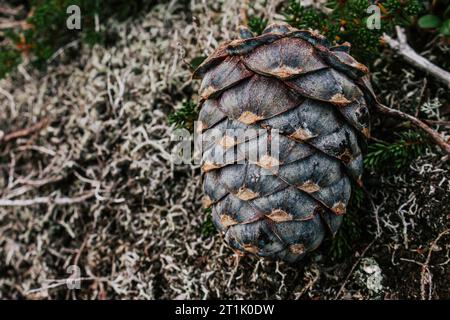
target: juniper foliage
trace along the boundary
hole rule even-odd
[[[260,16],[253,16],[249,18],[248,25],[249,29],[256,35],[261,35],[263,31],[266,27],[268,23],[268,20]]]
[[[368,146],[368,154],[365,156],[364,161],[365,168],[379,172],[388,170],[391,171],[400,171],[408,167],[412,160],[425,153],[426,149],[429,145],[428,141],[419,133],[411,130],[409,130],[395,134],[397,138],[392,142],[377,142]]]
[[[328,0],[326,6],[330,11],[329,15],[315,8],[302,6],[298,0],[291,0],[283,12],[287,22],[293,26],[299,28],[311,28],[317,30],[329,39],[338,43],[349,42],[352,46],[352,55],[361,61],[370,64],[380,53],[381,36],[385,33],[392,34],[395,25],[408,26],[412,24],[419,13],[423,11],[423,3],[419,0]],[[367,9],[372,5],[378,6],[381,17],[381,28],[368,29],[367,24],[368,20],[374,12]]]
[[[183,101],[181,109],[169,115],[169,124],[173,124],[177,128],[184,128],[192,131],[194,127],[194,123],[197,119],[199,110],[198,111],[198,106],[195,102],[191,101],[193,100]]]

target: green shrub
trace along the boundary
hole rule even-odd
[[[30,55],[33,63],[38,67],[44,67],[48,59],[59,49],[72,41],[79,39],[90,45],[98,43],[104,44],[108,34],[107,29],[96,27],[96,18],[103,27],[107,20],[111,18],[122,20],[139,13],[156,2],[151,0],[137,0],[133,1],[123,0],[111,0],[107,1],[95,0],[31,0],[27,3],[31,9],[26,20],[28,28],[19,27],[2,30],[12,45],[2,49],[0,64],[0,78],[6,75],[5,69],[9,72],[17,63],[17,59],[10,59],[14,56],[18,56],[17,52],[25,52]],[[66,25],[68,17],[67,8],[71,5],[78,5],[81,12],[81,30],[69,30]]]
[[[0,51],[0,79],[3,78],[13,69],[19,64],[21,60],[20,56],[20,52],[14,49],[8,48],[1,48]]]
[[[352,46],[352,54],[363,63],[370,64],[380,53],[380,46],[383,33],[392,33],[395,25],[408,26],[414,21],[414,17],[418,15],[423,9],[423,3],[419,0],[329,0],[326,5],[330,12],[326,14],[312,7],[304,7],[300,5],[298,0],[291,0],[283,12],[287,22],[293,26],[299,28],[307,28],[316,29],[332,41],[338,43],[349,42]],[[371,14],[366,11],[371,4],[375,4],[380,8],[381,20],[381,29],[369,29],[367,26],[367,21]]]

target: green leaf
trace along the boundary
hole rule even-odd
[[[422,16],[418,21],[419,28],[426,29],[436,28],[440,26],[441,24],[442,23],[440,18],[434,15],[429,14],[429,15]]]
[[[450,4],[446,9],[443,16],[446,17],[446,16],[450,15]]]
[[[450,19],[447,19],[442,25],[439,30],[439,32],[445,36],[450,36]]]

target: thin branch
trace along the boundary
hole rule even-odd
[[[15,103],[14,98],[9,92],[5,90],[0,87],[0,94],[4,95],[9,101],[10,105],[11,118],[17,116],[16,107]],[[0,135],[0,139],[1,141],[1,137]]]
[[[417,118],[419,117],[421,105],[423,100],[423,98],[427,85],[427,80],[428,79],[424,78],[422,88],[421,88],[419,97],[414,116]]]
[[[79,40],[75,40],[73,41],[72,41],[58,49],[47,61],[47,64],[49,64],[55,59],[59,56],[64,53],[64,51],[70,48],[78,46]]]
[[[51,279],[45,280],[50,283],[48,284],[47,284],[42,287],[29,290],[24,293],[27,295],[34,294],[46,291],[49,289],[57,288],[68,284],[69,283],[85,281],[98,281],[107,282],[111,281],[108,278],[104,277],[88,277],[70,278],[70,277],[66,279]]]
[[[428,134],[433,141],[445,152],[450,155],[450,144],[444,140],[444,139],[439,133],[432,129],[426,124],[420,120],[408,114],[398,110],[390,108],[380,103],[375,103],[375,107],[379,112],[398,118],[409,121],[416,126]]]
[[[441,125],[450,128],[450,121],[440,120],[434,120],[422,119],[422,121],[430,125]]]
[[[0,7],[0,12],[2,15],[6,15],[13,16],[18,15],[23,9],[23,5],[20,5],[16,7],[10,7],[10,6],[5,4]]]
[[[0,199],[0,206],[30,206],[40,204],[46,204],[51,205],[49,204],[62,205],[68,205],[82,202],[94,196],[95,192],[93,191],[88,192],[72,198],[68,197],[52,198],[54,197],[39,197],[31,199],[19,199],[15,200],[7,199]]]
[[[51,183],[57,182],[63,179],[63,176],[54,176],[56,177],[51,177],[38,180],[30,180],[23,178],[19,178],[14,181],[14,185],[17,184],[22,184],[22,186],[12,189],[8,192],[4,191],[2,195],[4,199],[10,199],[24,194],[36,188],[38,188]],[[11,173],[10,175],[11,179],[13,176]]]
[[[41,130],[47,126],[49,122],[49,118],[45,118],[28,128],[21,129],[10,133],[5,134],[2,138],[0,136],[0,141],[8,142],[8,141],[27,136],[32,134]]]
[[[431,75],[444,84],[450,89],[450,72],[447,71],[437,66],[422,56],[417,53],[413,48],[408,45],[404,29],[396,25],[397,39],[392,38],[386,34],[383,37],[384,41],[410,64],[415,67],[426,73]]]
[[[31,26],[26,20],[20,21],[11,21],[8,19],[3,19],[1,20],[0,21],[0,29],[7,29],[12,28],[19,27],[25,30],[31,28]]]
[[[285,0],[271,0],[267,2],[265,13],[265,18],[268,20],[269,24],[274,22],[275,17],[281,6],[283,5],[284,1]]]

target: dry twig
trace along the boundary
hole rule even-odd
[[[406,37],[404,30],[400,27],[396,26],[397,39],[392,38],[386,34],[383,36],[385,42],[394,50],[405,59],[408,63],[426,73],[431,75],[444,84],[450,89],[450,73],[447,71],[437,66],[422,56],[417,53],[413,48],[408,45]]]
[[[404,120],[410,121],[414,125],[422,130],[427,133],[436,144],[445,152],[450,155],[450,144],[444,140],[440,134],[431,128],[426,124],[420,120],[415,117],[401,111],[394,109],[388,107],[380,103],[376,103],[375,107],[378,111],[384,114],[398,118]]]
[[[422,121],[431,125],[439,125],[446,126],[444,127],[450,128],[450,121],[440,120],[436,120],[422,119]]]
[[[7,199],[0,199],[0,206],[28,206],[40,204],[68,205],[82,202],[88,199],[93,197],[96,193],[94,191],[90,191],[72,198],[68,197],[64,197],[54,198],[49,196],[47,197],[38,197],[31,199],[19,199],[15,200]]]
[[[450,89],[450,73],[435,65],[414,51],[408,44],[404,30],[400,27],[396,26],[397,39],[392,38],[386,34],[383,37],[387,44],[413,66],[431,75],[444,84]],[[409,121],[416,126],[426,132],[441,149],[448,154],[450,154],[450,144],[444,140],[441,135],[429,127],[425,122],[432,123],[428,121],[422,121],[415,117],[397,110],[388,107],[377,103],[376,108],[382,113],[396,117],[405,120]]]
[[[30,135],[41,130],[47,126],[50,120],[46,117],[30,127],[22,129],[6,134],[2,137],[0,137],[0,142],[3,141],[5,142]]]

